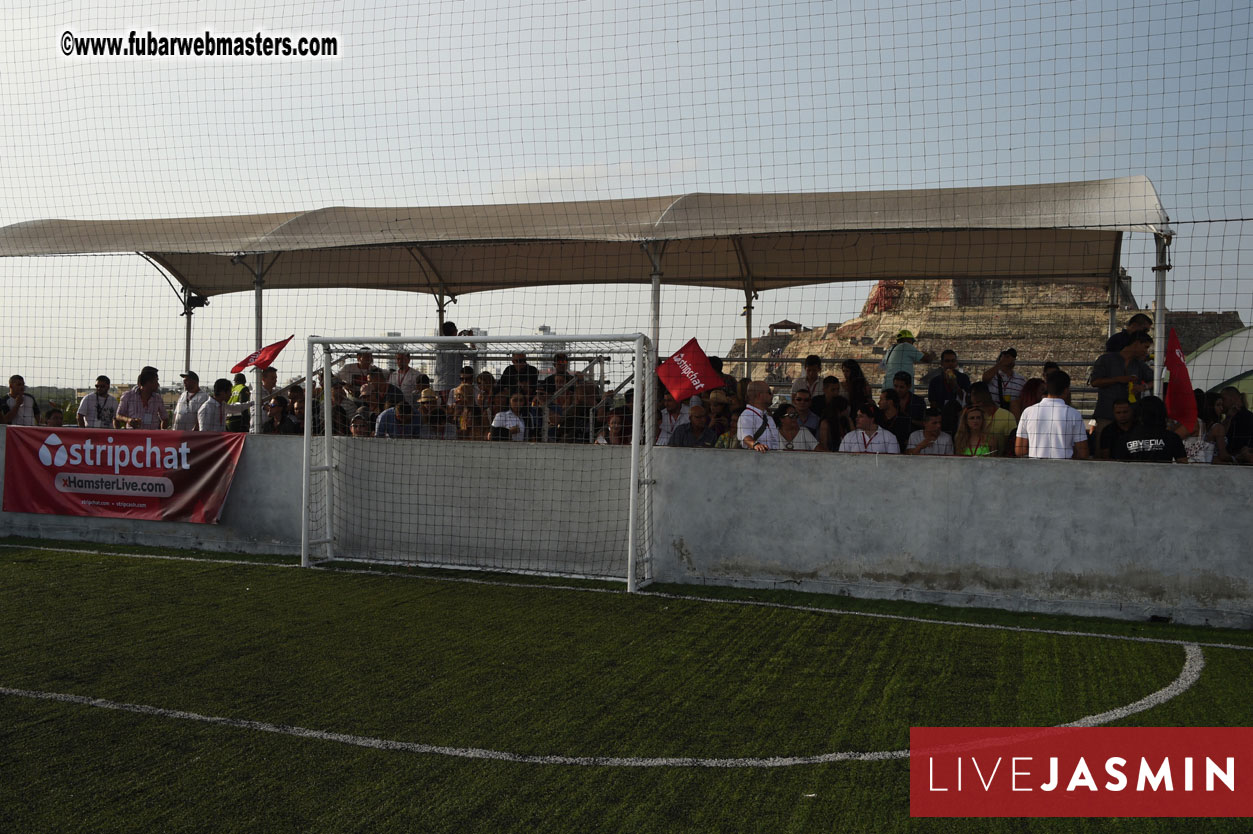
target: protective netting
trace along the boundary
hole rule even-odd
[[[769,379],[785,397],[805,355],[821,356],[825,374],[852,358],[873,374],[905,328],[925,352],[957,351],[960,368],[977,379],[1011,346],[1024,379],[1041,378],[1045,361],[1056,361],[1074,377],[1076,404],[1090,417],[1096,397],[1087,382],[1107,336],[1140,311],[1177,332],[1197,389],[1253,391],[1252,189],[1248,175],[1250,9],[1240,3],[969,3],[580,4],[546,0],[487,5],[454,0],[308,8],[262,1],[224,9],[154,0],[24,7],[7,14],[0,71],[0,279],[0,368],[22,378],[46,416],[56,404],[66,422],[101,373],[119,396],[146,366],[158,367],[171,406],[181,370],[196,370],[205,388],[256,347],[290,335],[433,334],[442,319],[485,333],[651,333],[649,276],[661,272],[658,350],[664,356],[694,336],[735,375]],[[1135,207],[1124,197],[1096,214],[1046,194],[988,220],[989,189],[1142,177],[1150,181],[1169,221],[1128,225],[1113,216]],[[795,195],[795,200],[738,214],[708,197],[665,211],[682,194]],[[808,195],[868,194],[832,228],[799,207]],[[549,208],[542,222],[526,223],[526,247],[501,242],[518,217],[488,216],[483,207],[526,203]],[[922,189],[912,228],[881,227],[891,192]],[[1172,233],[1163,309],[1156,309],[1154,233]],[[655,200],[656,211],[594,213],[581,201]],[[230,262],[243,284],[227,286],[201,267],[213,256]],[[182,218],[193,243],[156,233],[151,218]],[[51,219],[137,222],[125,229],[40,225]],[[302,375],[290,353],[276,363],[280,386]],[[920,362],[913,382],[921,396],[940,365]],[[1028,229],[1018,238],[966,232],[963,218],[980,230]],[[232,216],[279,213],[242,229]],[[1047,230],[1087,230],[1086,240],[1041,234]],[[453,207],[452,220],[437,225],[425,212]],[[390,209],[355,219],[340,206]],[[1227,419],[1220,403],[1205,418],[1213,424]]]
[[[463,341],[432,343],[417,339],[380,345],[364,339],[311,345],[315,380],[306,424],[311,438],[308,532],[313,560],[345,559],[619,579],[628,578],[629,548],[636,547],[635,581],[649,580],[648,539],[630,521],[643,519],[646,491],[631,492],[649,465],[643,440],[632,446],[635,368],[644,366],[644,339],[535,341],[502,337],[477,342],[467,331]],[[328,462],[325,429],[328,410],[332,427]],[[331,366],[330,384],[324,383],[326,364]]]

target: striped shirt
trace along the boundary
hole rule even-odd
[[[139,417],[141,421],[140,429],[160,429],[167,417],[167,411],[159,393],[154,393],[149,397],[147,405],[144,405],[139,388],[135,387],[123,394],[117,412],[117,417],[129,419]]]

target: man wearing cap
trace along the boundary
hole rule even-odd
[[[422,391],[417,400],[417,411],[413,418],[414,423],[419,427],[416,436],[426,439],[442,439],[443,435],[435,431],[435,410],[441,405],[441,399],[435,390],[428,388]]]
[[[369,424],[368,409],[363,407],[356,412],[351,419],[350,426],[350,433],[352,437],[373,437]]]
[[[172,428],[177,431],[199,431],[198,416],[200,409],[210,398],[209,392],[201,390],[197,372],[189,371],[180,375],[183,380],[184,391],[180,395],[174,410]]]
[[[1107,341],[1105,348],[1105,353],[1117,353],[1127,346],[1135,333],[1142,332],[1146,333],[1151,330],[1153,323],[1150,317],[1142,313],[1136,313],[1128,321],[1123,330],[1111,336]]]
[[[891,389],[895,374],[902,371],[909,373],[913,378],[915,365],[921,362],[931,362],[935,356],[929,352],[924,353],[915,346],[915,335],[909,330],[903,329],[898,332],[895,345],[890,348],[882,361],[884,376],[882,388]]]
[[[804,391],[809,393],[811,398],[822,394],[821,357],[817,355],[811,354],[804,359],[803,376],[793,382],[791,392],[794,403],[797,392]]]
[[[1103,354],[1093,365],[1090,378],[1091,385],[1098,389],[1097,400],[1093,415],[1096,421],[1095,433],[1098,438],[1104,428],[1113,421],[1113,404],[1116,399],[1126,397],[1132,404],[1152,388],[1153,372],[1149,365],[1145,362],[1152,344],[1152,339],[1147,332],[1140,331],[1132,334],[1121,351]]]
[[[987,384],[989,393],[1000,408],[1011,410],[1011,405],[1020,395],[1026,379],[1014,370],[1018,353],[1015,348],[1011,347],[1001,351],[995,364],[986,370],[982,376],[982,381]]]
[[[247,377],[242,373],[235,373],[230,396],[227,401],[227,407],[226,430],[234,432],[248,432],[250,419],[250,410],[248,406],[251,399],[251,392],[247,384]]]
[[[709,393],[709,418],[711,427],[720,435],[726,433],[730,428],[731,416],[730,399],[725,390],[721,389],[716,389]]]
[[[757,380],[749,383],[746,394],[748,402],[738,421],[736,432],[742,448],[764,453],[770,450],[780,448],[781,440],[776,423],[767,411],[773,397],[769,386],[765,381]]]
[[[225,378],[219,378],[214,383],[212,395],[199,408],[197,412],[198,431],[221,432],[226,431],[227,409],[227,403],[232,394],[232,382]]]
[[[370,348],[362,346],[357,349],[356,362],[351,364],[346,363],[336,374],[342,382],[350,386],[353,390],[357,390],[367,380],[370,369],[373,365],[373,354]]]

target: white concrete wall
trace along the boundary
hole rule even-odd
[[[1142,619],[1156,614],[1181,621],[1253,628],[1253,471],[1245,467],[782,453],[761,454],[664,448],[655,454],[655,552],[657,581],[792,588],[862,596]]]
[[[788,588],[861,596],[1141,619],[1156,615],[1188,622],[1253,628],[1253,472],[1250,468],[1085,462],[949,459],[792,453],[767,454],[662,448],[654,451],[653,574],[657,581]],[[519,444],[349,440],[367,451],[337,472],[339,554],[422,561],[424,555],[443,556],[471,566],[625,576],[626,491],[606,495],[599,484],[624,481],[628,459],[624,449]],[[301,438],[249,436],[220,525],[0,513],[0,534],[101,543],[130,543],[254,553],[300,552]],[[386,526],[397,518],[410,526],[400,549]],[[492,550],[501,541],[511,542],[508,556]],[[432,501],[442,508],[436,513],[420,510]],[[381,488],[367,488],[381,470]]]

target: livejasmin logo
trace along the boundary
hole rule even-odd
[[[1253,728],[1070,727],[1066,728],[912,728],[910,734],[910,816],[941,817],[1253,817]]]
[[[935,757],[927,757],[930,774],[929,791],[961,791],[967,788],[979,789],[967,779],[963,783],[963,768],[969,776],[972,769],[984,792],[991,791],[999,773],[1002,779],[1009,779],[1012,792],[1053,791],[1060,789],[1069,792],[1084,789],[1091,791],[1107,790],[1117,792],[1131,789],[1135,791],[1192,791],[1198,788],[1196,776],[1200,766],[1191,756],[1184,756],[1181,761],[1165,757],[1155,765],[1144,757],[1140,758],[1134,788],[1130,787],[1127,775],[1128,760],[1120,756],[1105,758],[1103,765],[1104,774],[1111,778],[1099,785],[1085,757],[1063,763],[1057,755],[1047,759],[1047,781],[1040,781],[1036,758],[1029,756],[1013,756],[1008,763],[1003,756],[981,762],[978,756],[956,758],[956,783],[936,783]],[[1204,791],[1213,792],[1217,781],[1229,791],[1235,791],[1235,757],[1229,757],[1221,764],[1205,756],[1204,769]],[[1182,779],[1177,788],[1175,774],[1181,775]],[[1063,786],[1063,774],[1068,775]]]
[[[107,437],[107,443],[93,443],[89,437],[82,442],[66,446],[56,434],[48,434],[38,452],[39,461],[46,467],[60,467],[67,464],[76,465],[111,467],[115,475],[127,467],[154,469],[190,469],[189,457],[190,449],[185,441],[176,446],[155,444],[150,436],[144,444],[129,445],[115,442],[112,436]]]

